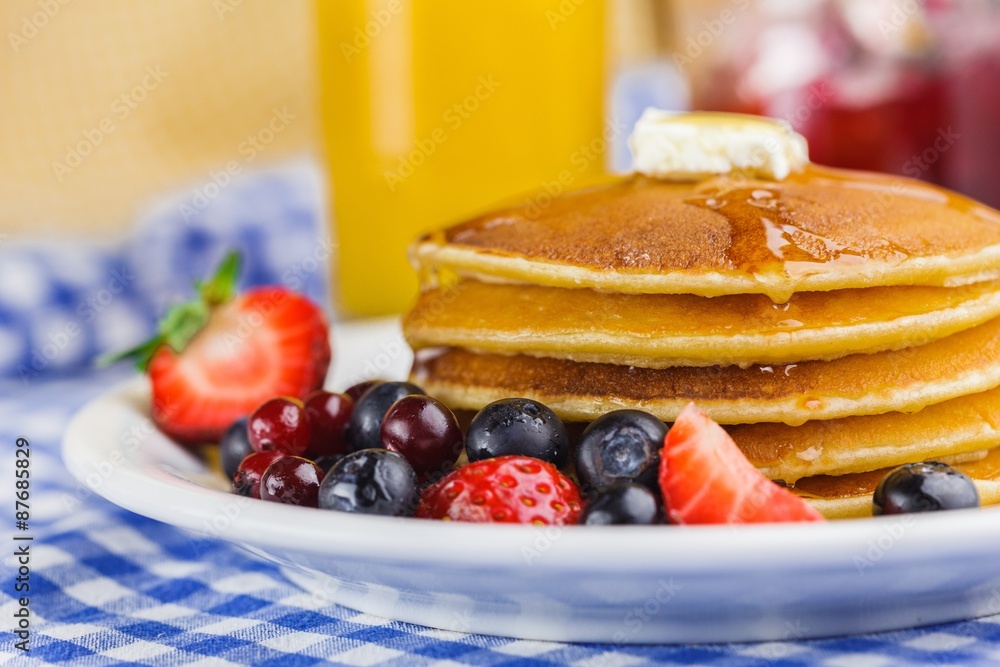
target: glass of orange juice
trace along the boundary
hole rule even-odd
[[[484,2],[449,0],[334,0],[318,2],[323,111],[338,257],[334,277],[338,308],[346,315],[375,315],[403,311],[415,296],[417,283],[406,257],[407,246],[419,234],[476,214],[501,201],[521,202],[540,192],[553,193],[594,181],[604,172],[605,0],[511,0]]]

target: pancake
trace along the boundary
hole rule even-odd
[[[870,472],[839,476],[820,476],[801,479],[791,490],[805,499],[828,519],[854,518],[871,516],[872,495],[879,482],[893,468],[888,468]],[[957,469],[969,476],[977,487],[982,505],[992,505],[1000,503],[1000,447],[989,451],[985,457],[975,461],[951,464]]]
[[[897,466],[908,462],[964,455],[972,452],[1000,447],[1000,387],[988,391],[952,399],[910,414],[897,412],[824,421],[811,421],[796,427],[771,423],[726,426],[727,430],[750,461],[768,477],[795,484],[801,478],[819,475],[841,475]]]
[[[764,295],[736,295],[711,298],[688,295],[640,295],[522,285],[489,284],[476,281],[464,281],[424,292],[402,322],[406,339],[413,349],[441,346],[463,347],[480,351],[654,368],[792,363],[809,360],[829,360],[853,354],[899,349],[936,340],[1000,316],[1000,280],[953,288],[914,286],[796,293],[787,304],[777,306]]]
[[[522,282],[561,287],[589,287],[624,293],[685,293],[706,296],[751,293],[763,294],[782,304],[795,292],[901,285],[957,285],[1000,277],[1000,212],[936,186],[905,178],[811,166],[781,182],[720,176],[694,184],[672,183],[636,175],[612,185],[570,193],[554,199],[492,213],[419,239],[411,254],[427,281],[443,269],[491,281]]]
[[[901,350],[848,356],[832,361],[809,361],[798,364],[652,369],[515,355],[479,354],[458,348],[422,351],[416,357],[410,379],[453,409],[478,409],[495,400],[517,395],[541,401],[567,421],[590,421],[611,410],[629,408],[645,410],[668,422],[673,420],[686,404],[693,401],[719,424],[775,422],[797,425],[813,420],[899,411],[910,412],[960,396],[984,391],[1000,385],[1000,317],[982,325],[921,346]]]

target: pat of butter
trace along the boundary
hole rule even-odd
[[[691,182],[736,171],[748,177],[782,180],[793,172],[801,171],[809,162],[807,141],[785,122],[761,117],[738,114],[701,112],[683,113],[647,108],[637,123],[628,141],[634,157],[634,169],[648,176],[673,181]]]

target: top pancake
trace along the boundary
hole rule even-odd
[[[445,269],[486,280],[523,282],[562,287],[590,287],[625,293],[685,293],[707,296],[748,293],[766,294],[776,302],[786,302],[793,292],[899,285],[957,285],[1000,276],[1000,212],[941,188],[910,179],[812,166],[779,182],[719,176],[696,184],[672,183],[635,175],[621,182],[493,213],[421,238],[413,248],[413,258],[425,273]]]

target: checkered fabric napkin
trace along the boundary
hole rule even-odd
[[[130,343],[150,330],[154,313],[189,289],[188,276],[202,274],[231,244],[244,248],[250,261],[248,283],[288,282],[324,302],[326,270],[301,259],[321,256],[320,203],[312,172],[295,167],[261,174],[235,187],[199,220],[177,221],[177,207],[167,203],[146,218],[128,244],[96,248],[5,245],[0,260],[0,441],[5,462],[3,533],[5,540],[0,597],[0,663],[15,665],[53,664],[224,665],[533,665],[624,666],[650,664],[753,665],[824,665],[828,667],[879,667],[892,664],[915,665],[994,664],[1000,662],[1000,617],[904,632],[832,640],[690,647],[557,644],[445,632],[379,618],[320,602],[285,578],[277,567],[224,542],[203,539],[117,508],[72,479],[59,460],[59,447],[67,421],[82,404],[133,373],[124,367],[93,371],[88,362],[98,351]],[[15,650],[14,620],[16,563],[11,556],[13,461],[16,438],[25,437],[31,442],[30,653]],[[115,271],[134,274],[127,287],[112,293],[107,284]],[[33,350],[40,351],[49,363],[24,376],[17,366],[31,363]],[[64,346],[52,341],[72,322],[80,329]],[[90,319],[86,304],[102,310]]]

